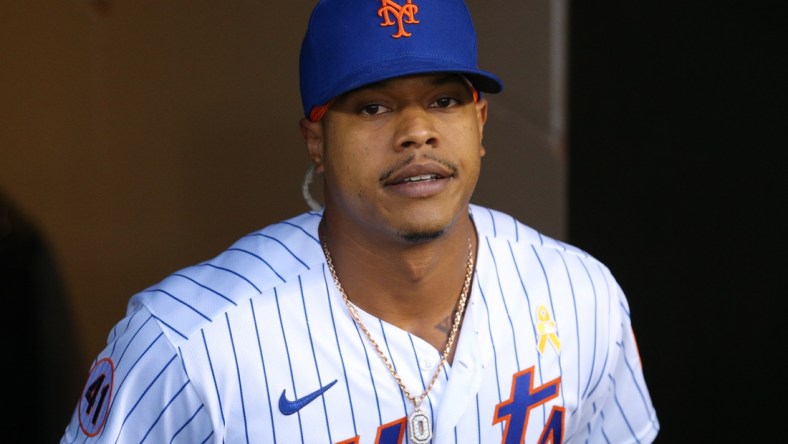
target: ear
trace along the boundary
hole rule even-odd
[[[321,122],[313,122],[303,117],[299,122],[300,129],[306,145],[310,159],[315,163],[315,173],[323,173],[324,144],[323,131],[323,126]]]
[[[483,133],[485,124],[487,119],[488,107],[488,102],[485,98],[481,98],[475,103],[476,109],[476,115],[479,137],[480,157],[482,157],[487,153],[483,145]]]

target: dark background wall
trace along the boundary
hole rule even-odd
[[[788,51],[777,9],[746,2],[571,2],[569,66],[569,238],[608,263],[629,297],[645,371],[662,424],[661,443],[778,442],[782,434],[780,417],[785,396],[784,329],[786,206],[788,199],[785,167],[786,133],[785,72],[779,67]]]

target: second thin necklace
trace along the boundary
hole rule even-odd
[[[330,253],[324,236],[321,243],[326,259],[328,267],[332,275],[334,282],[344,301],[351,316],[357,325],[364,333],[398,384],[404,395],[410,400],[414,407],[413,412],[409,415],[408,430],[410,441],[415,444],[428,444],[432,438],[432,426],[430,418],[421,407],[421,403],[425,399],[437,380],[438,376],[446,362],[454,344],[465,309],[473,273],[473,254],[471,238],[468,239],[468,253],[466,273],[462,291],[458,303],[450,333],[439,364],[430,382],[424,392],[419,396],[412,395],[408,390],[391,362],[361,320],[356,307],[349,300],[337,276]]]

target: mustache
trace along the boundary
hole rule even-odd
[[[379,177],[379,182],[384,182],[397,171],[407,166],[415,161],[417,157],[416,154],[411,154],[406,158],[398,162],[392,167],[384,171]],[[438,163],[444,166],[450,170],[455,175],[459,168],[457,164],[428,153],[429,154],[422,154],[422,157]]]

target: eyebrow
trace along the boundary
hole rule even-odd
[[[467,84],[473,93],[474,102],[478,100],[478,94],[475,88],[465,76],[459,73],[451,72],[447,73],[432,73],[429,80],[429,84],[437,87],[455,82]],[[344,102],[346,98],[353,94],[363,90],[383,90],[394,81],[403,77],[410,77],[408,76],[402,76],[389,79],[385,79],[380,81],[356,88],[340,95],[328,102],[323,109],[328,109],[328,107]],[[318,113],[313,117],[309,118],[313,121],[319,121],[322,114]],[[414,74],[409,76],[417,76],[430,75],[430,73]]]

